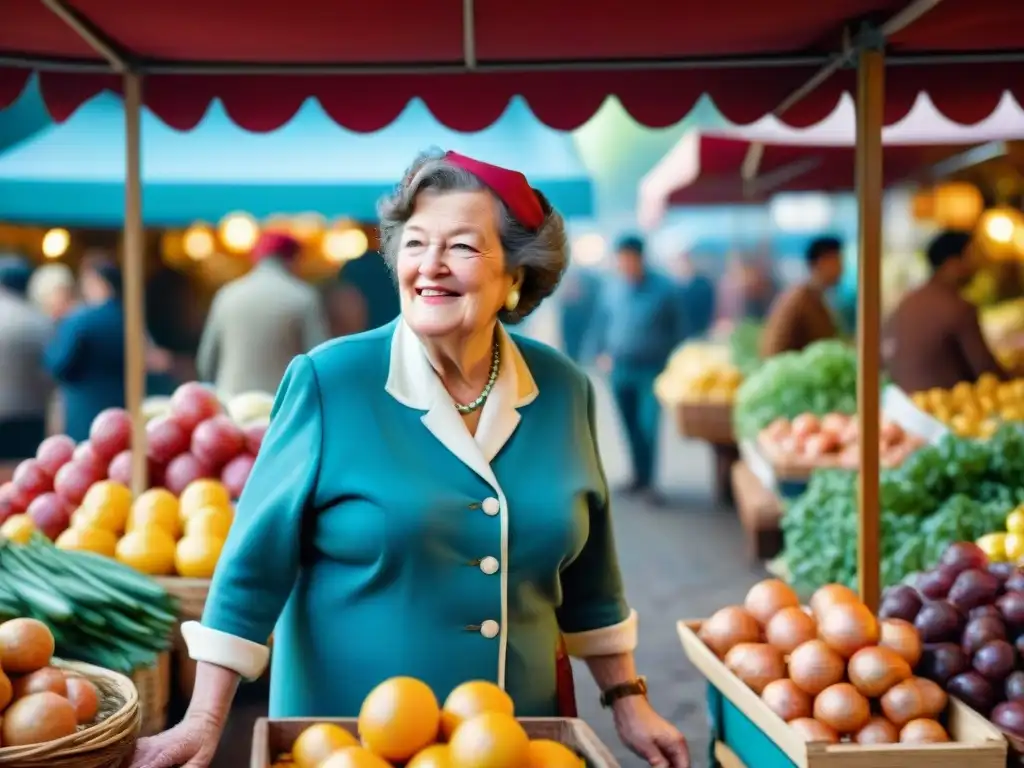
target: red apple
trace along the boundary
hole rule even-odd
[[[205,478],[216,478],[216,472],[191,453],[184,453],[174,458],[167,466],[164,475],[164,486],[175,495],[180,495],[189,484],[195,480]]]
[[[104,471],[108,463],[102,459],[93,447],[90,441],[83,441],[76,447],[72,456],[72,461],[94,467],[98,471]]]
[[[45,470],[37,459],[25,459],[15,468],[12,479],[15,484],[28,496],[32,498],[53,489],[53,477]]]
[[[65,464],[72,459],[75,448],[75,441],[66,435],[54,435],[45,439],[38,447],[36,457],[42,467],[52,476]]]
[[[192,435],[191,452],[203,462],[215,468],[220,468],[244,451],[246,446],[246,437],[240,428],[226,415],[218,415],[199,424]]]
[[[119,408],[109,408],[99,413],[94,419],[90,429],[89,440],[93,448],[101,459],[107,462],[114,457],[117,453],[130,447],[132,430],[132,422],[130,414],[126,410]]]
[[[200,423],[221,413],[222,407],[220,402],[215,393],[207,387],[197,382],[188,382],[178,387],[173,394],[170,401],[172,415],[180,421],[186,428],[190,432],[196,428]]]
[[[246,448],[248,452],[254,455],[258,455],[260,449],[266,432],[268,427],[268,423],[259,423],[247,426],[243,430],[246,437]]]
[[[189,450],[190,438],[190,432],[182,423],[172,416],[164,416],[153,419],[146,425],[147,445],[147,456],[153,461],[160,464],[166,464],[175,457]]]
[[[130,449],[121,452],[112,460],[108,468],[107,475],[110,479],[130,487],[132,476],[132,452]],[[157,487],[163,484],[163,466],[149,459],[147,472],[148,488]]]
[[[221,475],[221,480],[229,492],[232,499],[239,499],[255,462],[255,457],[246,453],[238,456],[230,461],[223,469]]]
[[[7,482],[0,486],[0,524],[8,518],[16,514],[20,514],[26,511],[31,500],[27,495],[12,482]]]
[[[52,540],[56,539],[68,526],[70,521],[71,509],[66,500],[54,492],[47,492],[35,499],[29,506],[27,512],[39,530]]]
[[[92,465],[73,460],[59,470],[54,480],[54,486],[56,493],[69,503],[76,506],[80,504],[86,493],[93,484],[104,479],[105,472]]]

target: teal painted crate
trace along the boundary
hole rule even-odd
[[[712,741],[722,742],[749,768],[1006,768],[1007,743],[998,730],[984,718],[955,699],[950,700],[947,728],[955,741],[945,744],[915,746],[887,745],[871,746],[846,743],[834,745],[804,743],[791,728],[770,710],[757,695],[733,674],[698,637],[701,621],[680,621],[676,626],[686,655],[708,681],[708,704],[712,727]]]

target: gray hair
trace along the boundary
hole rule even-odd
[[[50,297],[56,290],[65,290],[74,291],[76,284],[75,275],[65,263],[50,263],[41,266],[34,270],[27,287],[27,294],[31,302],[42,309],[47,306]]]
[[[517,323],[529,315],[555,290],[565,271],[569,261],[564,221],[540,192],[535,190],[546,214],[543,223],[537,231],[529,231],[513,217],[503,202],[494,194],[498,229],[508,274],[522,269],[523,276],[518,307],[511,312],[503,308],[498,317],[504,323]],[[379,201],[381,254],[390,268],[394,270],[404,225],[412,217],[417,197],[428,190],[439,193],[490,190],[475,175],[446,161],[442,155],[432,152],[420,156],[393,193]]]

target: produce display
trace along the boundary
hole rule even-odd
[[[0,545],[0,617],[12,620],[30,618],[44,622],[51,635],[43,666],[54,651],[54,640],[58,656],[128,674],[137,669],[155,664],[159,653],[168,648],[170,635],[176,621],[175,606],[163,588],[152,580],[121,564],[88,552],[72,552],[58,549],[40,535],[24,545],[7,542]],[[22,626],[9,621],[0,626],[0,669],[9,674],[35,671],[12,663],[4,651],[4,626]],[[5,686],[0,676],[0,701]]]
[[[856,469],[859,464],[859,426],[856,416],[832,412],[821,417],[806,412],[792,419],[780,418],[761,431],[758,442],[773,463],[781,463],[808,468],[835,468]],[[924,445],[924,441],[908,433],[896,423],[885,421],[881,424],[880,445],[882,466],[892,467],[900,465],[913,452]]]
[[[815,343],[800,352],[785,353],[766,360],[743,381],[736,394],[733,416],[737,435],[743,439],[756,439],[761,431],[779,418],[792,419],[806,412],[820,416],[830,413],[853,414],[856,410],[856,358],[854,348],[841,342],[830,340]]]
[[[976,544],[984,551],[990,562],[997,563],[1009,563],[1024,565],[1024,503],[1016,507],[1007,517],[1005,523],[1005,530],[986,534],[977,539]]]
[[[1024,501],[1024,425],[1003,425],[989,441],[975,441],[950,434],[913,452],[900,467],[884,470],[880,480],[880,529],[881,575],[884,586],[897,584],[909,574],[935,565],[951,543],[973,540],[1004,527],[1008,514]],[[814,471],[805,492],[788,504],[782,522],[785,544],[782,558],[794,585],[807,592],[827,583],[856,584],[857,534],[856,473],[835,470]]]
[[[79,728],[93,723],[100,714],[100,693],[94,684],[85,677],[51,666],[56,643],[51,631],[44,623],[28,618],[19,618],[0,623],[0,746],[7,747],[41,744],[73,735]]]
[[[655,392],[663,402],[674,405],[684,402],[731,402],[742,380],[741,372],[731,363],[727,347],[695,342],[683,345],[674,353],[665,369],[655,381]]]
[[[912,394],[911,398],[916,406],[943,423],[959,436],[984,439],[990,437],[998,428],[1000,422],[1024,422],[1024,379],[1002,382],[994,375],[984,374],[976,383],[962,382],[949,390],[933,389]]]
[[[737,322],[729,335],[730,357],[733,363],[744,376],[750,375],[761,363],[760,344],[763,328],[762,324],[749,319],[744,319]]]
[[[915,673],[924,652],[921,636],[912,622],[898,618],[877,618],[848,587],[836,584],[823,586],[814,593],[808,610],[801,607],[797,595],[787,584],[775,579],[760,582],[749,591],[743,605],[723,608],[700,626],[699,638],[722,660],[727,668],[761,697],[762,701],[807,742],[914,745],[949,742],[950,738],[939,719],[947,708],[948,696],[937,682]]]
[[[907,584],[894,587],[887,591],[880,610],[882,616],[913,623],[925,645],[918,673],[935,682],[1015,737],[1024,738],[1024,570],[1007,563],[992,563],[978,545],[961,541],[947,548],[936,567],[917,576]]]
[[[358,733],[354,734],[337,724],[320,723],[309,726],[298,736],[290,752],[277,758],[274,768],[391,768],[398,765],[407,768],[585,768],[583,759],[566,746],[550,740],[531,740],[514,715],[513,701],[507,693],[491,682],[471,681],[456,687],[441,706],[430,688],[421,681],[406,676],[385,680],[371,692],[362,704],[357,723]]]

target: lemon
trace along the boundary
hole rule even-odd
[[[1006,530],[1011,533],[1024,534],[1024,507],[1018,507],[1007,516],[1006,523]]]
[[[7,519],[0,528],[0,534],[13,542],[20,544],[27,544],[33,533],[37,530],[35,525],[31,518],[26,514],[16,514]]]
[[[185,536],[205,535],[223,539],[227,538],[233,519],[232,509],[218,506],[207,506],[201,508],[185,519],[184,528]]]
[[[129,532],[142,528],[153,526],[163,529],[172,539],[177,539],[181,533],[181,522],[176,508],[165,504],[150,504],[148,505],[137,505],[133,507],[128,519],[127,528]]]
[[[163,528],[151,525],[132,530],[118,541],[115,551],[116,559],[147,575],[169,575],[174,572],[175,558],[175,541]]]
[[[1005,554],[1007,560],[1014,563],[1018,563],[1024,556],[1024,534],[1012,533],[1006,534],[1005,545]]]
[[[127,518],[132,505],[132,495],[130,489],[122,484],[111,480],[103,480],[92,485],[87,492],[82,502],[81,507],[92,511],[98,515],[97,519],[103,523],[99,526],[119,534],[124,531]]]
[[[208,506],[230,507],[230,495],[225,486],[217,480],[207,479],[199,479],[189,484],[182,493],[180,499],[180,513],[182,517],[187,517],[202,508]]]
[[[125,529],[127,510],[122,514],[122,510],[111,506],[87,506],[83,503],[72,515],[70,524],[72,528],[93,528],[106,530],[116,535],[123,533]]]
[[[190,535],[183,538],[178,542],[175,552],[174,564],[178,575],[188,578],[198,578],[207,579],[212,577],[225,541],[219,537],[203,535]]]
[[[990,533],[979,538],[976,543],[985,553],[991,562],[1005,562],[1007,559],[1007,551],[1006,547],[1008,534],[1004,533]]]
[[[79,526],[69,528],[59,535],[55,543],[56,548],[73,551],[84,551],[91,552],[109,557],[114,557],[117,543],[117,537],[112,531],[97,527]]]

